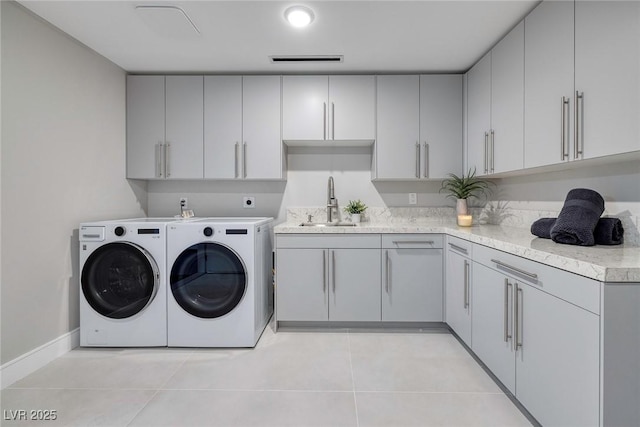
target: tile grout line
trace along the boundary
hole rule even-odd
[[[356,419],[356,426],[359,427],[359,421],[358,408],[356,392],[355,381],[352,359],[351,344],[350,335],[351,335],[349,331],[347,331],[347,336],[348,352],[350,368],[352,383],[354,403]]]

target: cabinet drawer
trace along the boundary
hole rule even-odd
[[[436,248],[443,248],[443,235],[439,234],[390,234],[388,235],[382,235],[382,244],[383,248],[401,248],[405,249],[416,248],[425,248],[429,249]]]
[[[447,242],[446,249],[457,253],[468,258],[472,258],[473,253],[472,249],[474,244],[466,240],[451,236],[447,236]]]
[[[491,248],[474,243],[473,252],[473,261],[479,263],[501,272],[550,294],[597,314],[600,314],[600,282],[548,266]]]
[[[278,235],[276,241],[276,248],[334,248],[339,249],[343,248],[347,249],[354,248],[352,249],[368,248],[379,249],[381,246],[381,238],[379,234],[342,234],[338,235],[324,234],[311,235],[307,234],[289,234],[285,235]]]

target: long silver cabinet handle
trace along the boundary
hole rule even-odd
[[[168,143],[165,146],[165,177],[168,178],[171,176],[170,167],[170,155],[171,145],[172,144]]]
[[[583,153],[583,149],[584,139],[582,129],[584,98],[584,93],[576,91],[575,110],[575,134],[574,155],[574,159],[578,159]]]
[[[561,161],[563,161],[569,157],[567,142],[567,111],[569,107],[569,99],[564,96],[561,99]]]
[[[331,139],[334,140],[335,140],[335,106],[333,102],[332,101],[331,106],[332,109],[331,116],[332,136]]]
[[[425,152],[424,155],[424,178],[429,178],[429,144],[425,142],[424,145]]]
[[[488,132],[485,132],[484,135],[484,174],[488,173]]]
[[[465,254],[469,254],[468,253],[467,249],[459,246],[452,243],[449,243],[449,245],[452,249],[456,250]]]
[[[490,169],[491,173],[494,173],[495,169],[495,131],[491,128],[490,135]]]
[[[326,140],[327,138],[327,105],[325,101],[323,104],[323,140]]]
[[[335,255],[335,251],[332,251],[332,271],[333,291],[335,295],[336,287],[336,266]]]
[[[388,295],[390,288],[390,260],[388,250],[386,250],[385,253],[386,261],[385,259],[386,269],[386,281],[385,288]]]
[[[433,240],[419,241],[403,240],[399,240],[397,241],[392,241],[392,244],[398,245],[403,244],[429,244],[431,245],[435,243]]]
[[[509,333],[509,289],[512,285],[507,278],[505,278],[504,289],[504,316],[503,320],[504,326],[504,342],[508,342],[511,337]]]
[[[236,140],[234,150],[234,177],[237,178],[239,177],[238,170],[238,154],[239,144]]]
[[[243,144],[243,151],[242,155],[243,167],[243,178],[246,178],[247,176],[247,145],[246,140]]]
[[[159,178],[163,177],[162,166],[162,150],[163,144],[159,143],[155,145],[155,176]]]
[[[466,259],[464,262],[464,301],[463,306],[465,309],[469,307],[469,263]]]
[[[327,285],[326,268],[326,251],[324,250],[322,251],[323,255],[323,262],[322,266],[323,270],[323,293],[326,292]]]
[[[416,141],[415,149],[416,151],[415,156],[416,160],[415,171],[415,177],[418,178],[420,177],[420,145],[418,141]]]
[[[520,318],[522,311],[520,308],[520,301],[524,302],[523,299],[523,292],[522,288],[515,282],[514,287],[514,333],[515,337],[514,342],[514,348],[516,352],[518,349],[523,347],[523,343],[522,338],[520,331],[522,326],[522,323]]]
[[[515,272],[526,276],[534,280],[537,280],[538,276],[537,274],[531,273],[528,272],[500,261],[495,259],[491,259],[491,261],[498,265],[498,266],[511,270]]]

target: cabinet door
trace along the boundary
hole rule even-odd
[[[166,114],[165,118],[166,148],[166,178],[203,178],[203,146],[204,142],[203,129],[203,98],[204,94],[203,81],[203,76],[166,76]]]
[[[129,75],[127,81],[127,178],[137,179],[164,178],[164,174],[162,165],[163,159],[162,145],[165,140],[165,76],[135,76]]]
[[[282,117],[283,129],[282,136],[284,140],[322,140],[327,139],[328,91],[328,76],[282,76]]]
[[[278,249],[276,261],[276,286],[277,290],[276,313],[277,321],[328,321],[328,252],[322,249]]]
[[[490,173],[490,166],[488,160],[490,154],[488,144],[491,121],[491,52],[489,52],[468,72],[467,79],[467,119],[468,123],[467,130],[467,157],[468,169],[476,171],[477,175],[481,175]]]
[[[329,320],[334,321],[381,321],[381,301],[380,297],[381,279],[381,270],[380,249],[330,249],[329,254],[330,258],[330,269]],[[307,271],[307,275],[311,274]]]
[[[524,20],[503,39],[493,49],[491,55],[491,107],[491,160],[492,172],[502,172],[523,169],[524,135]]]
[[[382,304],[382,321],[406,321],[443,322],[443,257],[441,249],[401,249],[384,249]]]
[[[543,292],[529,285],[519,285],[517,319],[519,326],[517,340],[521,347],[516,354],[516,397],[542,425],[557,426],[595,426],[599,424],[600,355],[599,316]]]
[[[434,179],[446,177],[448,173],[462,174],[462,75],[421,75],[420,80],[420,115],[421,167],[421,177]]]
[[[473,290],[471,299],[473,308],[472,323],[473,338],[472,349],[483,362],[510,391],[514,394],[516,381],[515,372],[515,350],[513,344],[513,324],[512,319],[513,283],[502,274],[483,265],[474,262],[473,275]]]
[[[375,76],[329,76],[329,134],[326,139],[339,140],[375,140]]]
[[[562,138],[565,142],[564,152],[573,155],[571,151],[572,143],[573,116],[571,107],[574,101],[574,27],[573,23],[574,1],[544,1],[525,18],[525,116],[524,167],[532,167],[559,163],[569,159],[563,153]],[[570,99],[570,104],[563,107],[562,98]],[[565,132],[562,127],[564,115]]]
[[[376,179],[416,179],[420,177],[419,132],[419,75],[385,75],[377,77],[377,129],[376,152]]]
[[[242,76],[205,76],[204,81],[204,177],[211,179],[229,179],[240,178],[240,161],[242,138]]]
[[[243,81],[243,162],[242,169],[244,178],[251,179],[282,179],[282,143],[280,122],[281,100],[281,76],[244,76]]]
[[[454,331],[467,345],[471,346],[471,308],[470,301],[472,270],[472,265],[467,258],[451,250],[447,251],[447,263],[445,296],[446,306],[446,322]]]
[[[577,1],[575,7],[575,89],[583,95],[583,101],[578,100],[579,131],[578,136],[578,147],[584,158],[589,158],[640,150],[640,2],[634,1],[587,2]]]

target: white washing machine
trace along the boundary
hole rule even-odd
[[[271,232],[272,218],[211,218],[186,223],[167,224],[167,301],[168,345],[172,347],[254,347],[265,328],[273,312],[272,261],[272,241]]]
[[[82,223],[79,230],[80,256],[80,345],[94,347],[146,347],[167,345],[166,310],[166,224],[178,220],[167,218],[139,218],[135,219]]]

